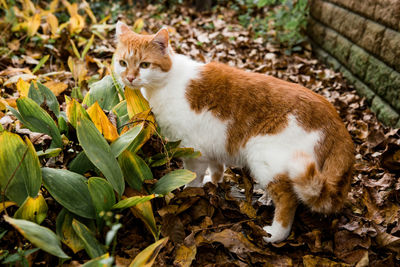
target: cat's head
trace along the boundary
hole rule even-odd
[[[171,57],[172,51],[169,45],[168,29],[162,29],[154,35],[142,35],[134,32],[125,24],[119,21],[116,25],[116,35],[118,44],[113,59],[114,72],[120,76],[122,80],[127,86],[135,88],[144,87],[151,88],[159,86],[165,80],[172,65]]]

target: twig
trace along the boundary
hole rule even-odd
[[[8,187],[12,180],[14,178],[17,171],[20,167],[22,164],[22,163],[24,160],[29,148],[27,147],[22,157],[22,158],[13,172],[2,192],[2,200],[3,208],[7,216],[8,216],[7,209],[6,211],[5,199],[6,189],[7,191]]]
[[[205,230],[217,229],[219,228],[232,226],[236,224],[241,224],[247,222],[256,220],[258,218],[252,218],[254,219],[249,219],[233,223],[223,224],[213,227],[207,228],[203,228],[196,230],[193,231],[196,232],[197,232]]]

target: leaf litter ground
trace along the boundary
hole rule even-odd
[[[226,172],[223,182],[217,187],[209,183],[202,188],[189,188],[176,192],[167,199],[155,199],[153,203],[157,221],[163,236],[169,236],[170,240],[157,257],[155,266],[216,266],[369,266],[394,266],[400,264],[400,130],[384,127],[370,110],[365,99],[358,96],[352,86],[346,83],[341,74],[335,72],[314,58],[309,44],[304,44],[301,52],[287,55],[284,47],[254,37],[253,33],[239,25],[234,11],[222,8],[214,12],[199,14],[185,7],[178,7],[161,13],[157,6],[149,6],[145,9],[136,10],[129,14],[120,14],[121,18],[131,24],[135,21],[147,32],[156,32],[163,24],[170,27],[172,45],[178,53],[182,53],[202,62],[215,60],[252,71],[275,76],[288,81],[299,83],[324,96],[335,106],[353,138],[356,149],[356,161],[348,205],[341,213],[329,216],[311,213],[306,207],[300,206],[296,214],[292,232],[287,240],[279,244],[266,244],[261,240],[265,233],[261,227],[272,222],[273,204],[259,192],[251,192],[251,178],[240,170],[231,169]],[[58,99],[64,110],[63,95],[70,95],[78,74],[66,70],[68,51],[65,46],[37,49],[32,42],[25,44],[25,53],[16,53],[20,45],[19,39],[11,40],[8,46],[19,56],[11,58],[2,56],[0,78],[3,84],[17,74],[32,75],[26,70],[38,63],[35,54],[51,53],[51,61],[37,73],[53,73],[47,85],[58,92]],[[116,252],[116,263],[124,267],[142,250],[153,242],[153,238],[142,222],[126,211],[121,222],[125,226],[119,231]],[[112,30],[104,41],[97,38],[85,58],[86,83],[92,75],[104,76],[106,65],[110,64],[115,45]],[[15,123],[15,117],[0,112],[0,121],[5,128],[30,137],[33,143],[49,142],[48,136],[31,132]],[[11,229],[0,242],[0,248],[12,250],[16,246],[22,246],[26,241]],[[49,213],[44,225],[53,229],[59,206],[48,196]],[[48,265],[52,258],[39,252],[31,255],[29,261],[36,266]],[[8,86],[3,88],[1,94],[6,104],[13,105],[18,94]],[[159,138],[153,138],[143,149],[144,153],[154,150],[163,151]],[[86,256],[80,251],[67,266],[78,266]],[[65,158],[47,161],[46,166],[63,166]],[[152,169],[155,177],[161,177],[167,170],[162,167]],[[173,161],[171,168],[182,168],[181,162]]]

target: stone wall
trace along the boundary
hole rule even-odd
[[[353,84],[359,94],[366,97],[372,109],[383,123],[400,128],[400,0],[310,0],[310,19],[308,29],[308,34],[312,41],[316,54],[337,70],[341,71],[346,78]]]

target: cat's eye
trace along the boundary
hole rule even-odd
[[[140,64],[140,68],[146,69],[147,68],[151,65],[150,64],[149,62],[141,62]]]
[[[119,62],[120,66],[125,67],[127,66],[127,63],[123,60],[119,60]]]

